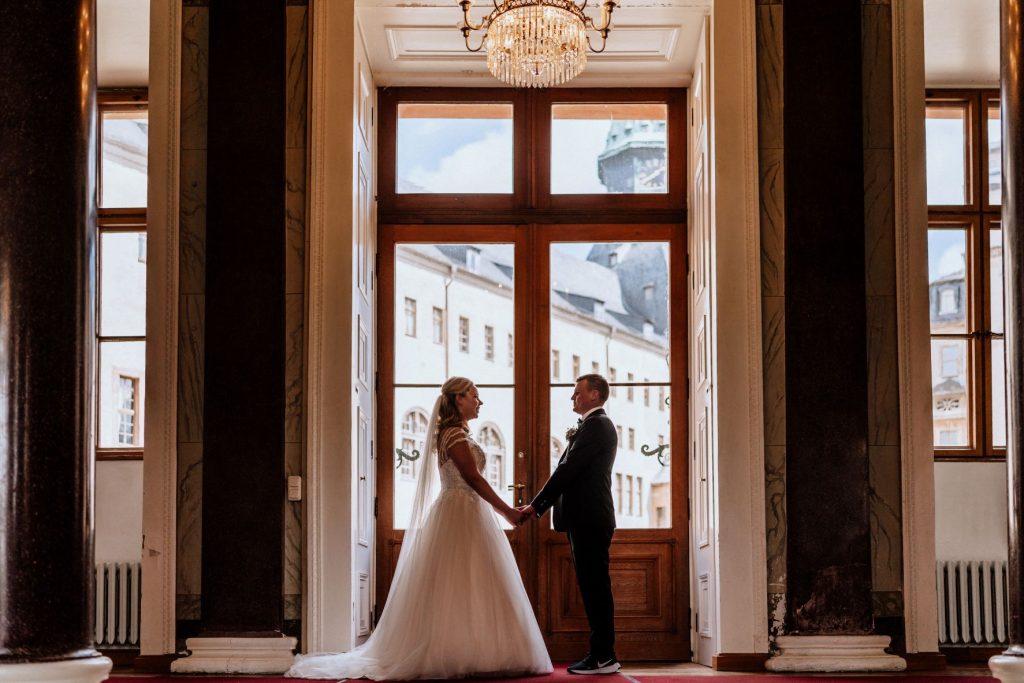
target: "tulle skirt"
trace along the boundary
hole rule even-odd
[[[377,627],[367,641],[346,654],[299,655],[285,676],[324,679],[365,678],[379,680],[439,679],[484,676],[540,675],[550,673],[553,668],[509,544],[492,508],[474,492],[462,489],[449,489],[434,504],[422,529],[406,536],[386,604]]]

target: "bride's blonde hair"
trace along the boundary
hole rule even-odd
[[[441,400],[439,405],[437,429],[439,433],[448,427],[457,427],[468,430],[456,403],[456,398],[467,393],[474,387],[474,383],[466,377],[450,377],[441,388]]]

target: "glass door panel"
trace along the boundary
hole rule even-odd
[[[611,482],[618,528],[671,528],[671,463],[669,458],[671,413],[668,403],[670,380],[668,242],[612,242],[574,243],[558,242],[550,245],[550,323],[551,368],[550,427],[553,468],[565,443],[565,431],[577,422],[570,399],[576,377],[596,371],[609,381],[611,394],[604,408],[618,428],[618,449]]]
[[[514,246],[510,244],[404,244],[395,245],[394,277],[393,490],[393,529],[400,530],[407,528],[417,479],[425,454],[427,424],[441,386],[449,376],[464,376],[476,382],[483,404],[479,418],[469,424],[471,433],[487,454],[488,464],[485,476],[510,505],[516,501],[509,487],[514,484],[515,368],[513,341],[515,332],[514,271]]]

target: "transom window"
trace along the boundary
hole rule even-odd
[[[1000,225],[1001,173],[1001,146],[998,92],[937,90],[928,92],[926,112],[927,160],[929,299],[932,358],[932,402],[935,452],[937,457],[1006,457],[1006,406],[1003,315],[1002,234]]]

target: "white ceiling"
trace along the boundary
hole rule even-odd
[[[928,87],[955,87],[980,86],[997,87],[999,79],[999,0],[924,0],[926,83]]]
[[[461,20],[461,12],[455,0],[426,0],[413,3],[400,0],[363,0],[357,2],[357,13],[375,82],[378,86],[413,85],[454,86],[502,85],[487,72],[485,54],[468,52],[457,25]],[[712,0],[624,0],[613,16],[613,27],[604,54],[589,54],[586,70],[570,84],[577,87],[641,85],[651,87],[685,86],[689,84],[703,19],[710,11]],[[477,24],[493,5],[487,0],[477,0],[472,13],[472,21]],[[596,18],[600,10],[600,3],[590,2],[587,12]],[[480,31],[469,36],[473,48],[483,39]]]
[[[488,74],[483,56],[467,53],[456,26],[461,16],[456,0],[357,0],[357,11],[377,85],[498,85]],[[714,0],[620,0],[623,6],[616,11],[606,54],[592,55],[586,71],[572,83],[579,86],[627,86],[639,83],[649,86],[677,86],[689,83],[702,17],[709,12]],[[926,80],[928,87],[998,86],[999,0],[924,0],[925,22]],[[148,81],[149,0],[98,0],[98,82],[101,87],[145,86]],[[489,5],[485,0],[478,0],[473,19],[478,21]],[[472,36],[474,46],[480,36]]]
[[[149,0],[97,0],[97,75],[99,87],[142,87],[148,85],[149,39]]]

